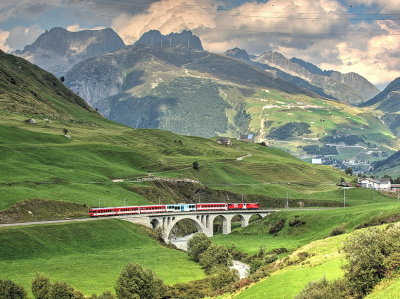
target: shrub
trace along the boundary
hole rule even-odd
[[[296,299],[340,299],[345,298],[346,292],[346,285],[344,280],[338,280],[332,283],[328,282],[325,278],[321,279],[321,280],[309,283],[295,298]]]
[[[231,265],[232,261],[231,255],[226,247],[219,245],[213,244],[208,247],[208,249],[201,254],[200,255],[199,261],[200,265],[204,268],[207,273],[211,273],[214,267],[227,267]]]
[[[285,219],[282,219],[280,220],[270,227],[272,228],[269,229],[269,233],[271,234],[275,234],[279,232],[279,231],[283,229],[286,221]]]
[[[75,299],[74,290],[70,285],[62,281],[58,282],[55,282],[51,287],[49,293],[49,299]]]
[[[351,292],[357,296],[362,296],[366,294],[384,277],[387,267],[385,260],[394,250],[394,240],[392,237],[393,233],[387,230],[384,232],[377,228],[372,228],[361,231],[355,233],[345,241],[343,250],[348,263],[344,268],[346,270],[345,277],[349,282]]]
[[[23,288],[23,287],[18,285],[12,281],[10,280],[0,280],[0,298],[9,299],[23,299],[27,298],[27,296],[26,292]]]
[[[199,261],[199,257],[202,253],[208,249],[211,244],[211,242],[207,236],[203,233],[196,233],[188,242],[188,249],[187,251],[188,255],[196,261]]]
[[[105,292],[101,294],[101,295],[96,298],[98,299],[115,299],[115,296],[109,291],[105,291]]]
[[[281,254],[286,253],[289,251],[287,250],[289,249],[285,248],[281,247],[283,248],[276,248],[269,251],[268,254],[273,254],[277,255]]]
[[[336,236],[342,234],[346,233],[345,232],[345,225],[338,225],[340,226],[335,226],[331,231],[329,235],[330,236]]]
[[[223,289],[222,288],[239,280],[239,275],[237,270],[228,268],[229,267],[221,267],[219,268],[213,272],[213,275],[211,281],[211,286],[213,290]]]
[[[295,226],[299,226],[305,224],[306,224],[306,222],[298,218],[297,218],[290,220],[288,224],[289,224],[289,226],[293,227]]]
[[[123,270],[117,280],[115,290],[119,299],[150,299],[162,297],[165,292],[165,287],[162,281],[158,278],[155,275],[152,271],[143,268],[139,265],[135,263],[127,265]]]
[[[47,277],[40,273],[36,273],[31,283],[31,287],[32,293],[36,299],[48,299],[51,287],[51,283]]]

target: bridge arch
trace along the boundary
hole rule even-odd
[[[230,222],[231,230],[232,228],[232,223],[237,221],[234,221],[235,217],[237,219],[238,217],[241,224],[241,227],[245,227],[249,224],[249,220],[248,217],[243,216],[243,215],[239,213],[234,215],[233,215]]]
[[[202,222],[196,217],[192,217],[188,216],[189,217],[180,216],[182,217],[174,217],[174,220],[173,220],[169,223],[165,229],[165,239],[168,240],[170,239],[171,235],[172,232],[174,228],[180,221],[185,220],[190,220],[192,224],[193,223],[197,230],[197,232],[204,232],[204,226]]]
[[[159,227],[160,227],[160,221],[156,218],[155,218],[150,221],[150,225],[151,225],[153,229],[155,229]]]

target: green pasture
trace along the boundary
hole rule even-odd
[[[51,225],[38,225],[26,227],[0,228],[0,279],[10,279],[22,285],[28,290],[30,289],[30,282],[36,272],[45,273],[52,281],[64,280],[87,295],[94,293],[100,293],[106,290],[114,290],[114,284],[123,267],[128,263],[135,262],[153,271],[168,284],[173,284],[203,278],[204,274],[199,265],[194,262],[183,252],[163,247],[146,233],[144,229],[131,223],[117,220],[100,220],[86,222]]]
[[[271,276],[251,286],[233,297],[234,298],[253,298],[251,299],[262,298],[281,299],[294,298],[309,282],[322,279],[324,277],[330,280],[336,279],[342,276],[343,272],[341,268],[345,262],[339,251],[342,245],[343,240],[348,236],[346,235],[339,236],[313,242],[310,244],[300,248],[290,255],[289,259],[295,261],[298,257],[298,253],[302,252],[306,252],[311,256],[304,261],[291,266],[287,266],[282,269],[272,273]]]
[[[383,219],[396,214],[400,214],[400,204],[393,199],[389,202],[389,199],[381,198],[379,202],[372,204],[359,205],[345,208],[334,208],[329,210],[311,211],[293,211],[274,213],[268,216],[262,220],[258,220],[248,227],[235,229],[231,234],[227,235],[218,234],[212,238],[213,242],[229,247],[234,244],[239,250],[252,254],[256,253],[262,248],[268,251],[272,249],[284,247],[290,250],[303,246],[313,241],[328,237],[334,227],[341,226],[348,232],[352,231],[356,226],[378,219]],[[276,234],[270,234],[269,230],[271,226],[282,219],[285,220],[284,228]],[[305,222],[305,224],[290,227],[289,222],[297,218]]]

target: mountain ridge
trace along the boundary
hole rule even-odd
[[[256,62],[264,63],[277,68],[292,75],[297,76],[323,89],[325,93],[335,97],[341,101],[352,105],[364,102],[379,93],[379,90],[365,78],[355,73],[342,74],[336,71],[324,71],[312,64],[303,60],[296,58],[287,59],[285,56],[277,52],[267,51],[253,59]]]
[[[16,50],[14,54],[24,58],[50,72],[58,76],[64,75],[72,66],[78,62],[88,58],[103,54],[108,53],[125,46],[125,44],[116,32],[110,28],[95,30],[84,30],[76,32],[72,32],[60,27],[56,27],[46,31],[37,38],[35,42],[30,45],[25,46],[24,50]]]

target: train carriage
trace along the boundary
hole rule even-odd
[[[200,204],[196,204],[196,210],[199,211],[205,211],[222,210],[227,210],[228,208],[228,204],[226,203],[198,203]]]
[[[97,208],[93,208],[89,209],[89,216],[93,217],[106,216],[131,215],[140,214],[146,214],[171,212],[181,212],[204,211],[215,211],[238,210],[255,210],[260,208],[260,205],[257,203],[199,203],[197,204],[180,204],[158,205],[136,206],[115,207]]]

